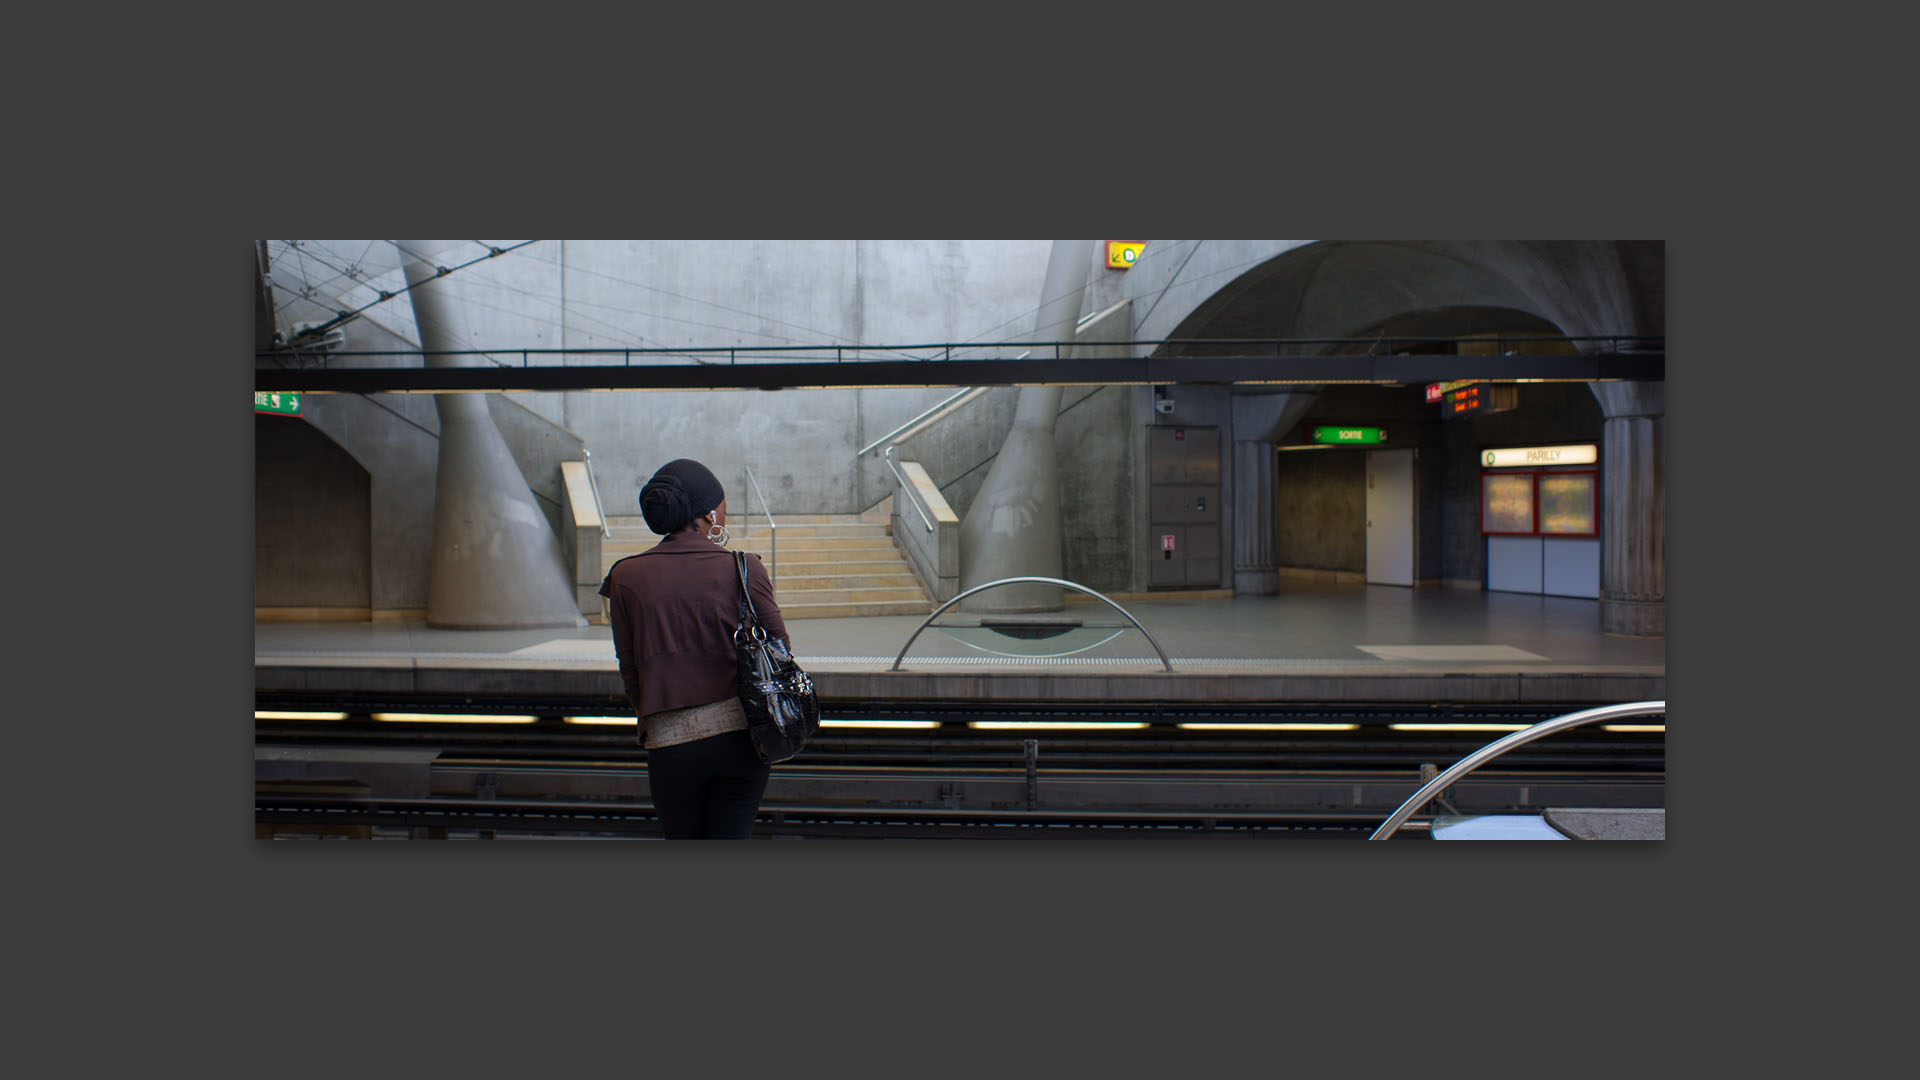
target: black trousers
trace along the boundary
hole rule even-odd
[[[702,838],[749,839],[754,819],[770,775],[770,766],[760,760],[746,731],[740,730],[648,751],[648,771],[652,800],[668,839]]]

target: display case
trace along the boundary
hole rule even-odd
[[[1593,471],[1539,473],[1536,478],[1536,518],[1538,531],[1543,535],[1597,537],[1597,473]]]
[[[1481,530],[1483,534],[1502,535],[1535,535],[1535,496],[1534,473],[1484,474],[1481,507]]]
[[[1481,532],[1488,536],[1598,537],[1598,487],[1596,470],[1490,472],[1482,474]]]

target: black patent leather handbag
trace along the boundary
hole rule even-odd
[[[813,682],[792,658],[786,645],[764,631],[748,591],[748,574],[745,554],[735,551],[734,555],[739,585],[739,622],[733,634],[739,664],[740,700],[747,719],[749,736],[760,759],[770,764],[788,760],[800,753],[819,726],[819,707]]]

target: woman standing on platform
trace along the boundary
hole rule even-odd
[[[638,499],[648,528],[664,537],[649,551],[620,560],[612,567],[599,593],[609,600],[610,624],[624,688],[640,722],[639,738],[647,750],[651,796],[667,838],[748,838],[771,770],[754,751],[739,700],[740,684],[732,633],[739,620],[739,583],[732,554],[728,551],[724,489],[711,471],[696,461],[679,458],[662,466],[643,488]],[[768,575],[757,554],[746,558],[752,600],[769,637],[789,638]]]

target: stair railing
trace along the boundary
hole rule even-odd
[[[895,446],[890,443],[882,454],[883,460],[897,481],[898,489],[906,493],[909,503],[918,514],[929,533],[934,532],[934,526],[927,510],[916,492],[915,487],[901,471],[894,460]]]
[[[934,533],[935,527],[928,511],[915,492],[913,484],[903,475],[894,458],[897,443],[916,435],[990,389],[983,387],[969,387],[959,391],[905,422],[856,452],[856,460],[884,444],[883,461],[896,480],[898,490],[906,491],[908,500],[922,521],[927,532]],[[1026,352],[1016,359],[1028,356],[1031,352]]]
[[[917,434],[916,426],[928,426],[944,417],[943,410],[950,411],[965,403],[965,399],[985,393],[988,388],[970,387],[959,391],[897,427],[885,435],[857,451],[856,458],[860,457],[880,446],[891,441],[903,441],[912,434]]]
[[[759,488],[750,467],[746,467],[746,472],[753,494],[759,497],[763,513],[767,520],[770,538],[769,576],[770,585],[777,585],[777,524],[770,512],[770,505]],[[750,521],[752,502],[749,498],[748,515]]]
[[[582,450],[589,487],[594,501],[595,509],[602,526],[603,538],[611,539],[611,530],[597,486],[592,467],[590,451],[583,446]]]
[[[1666,710],[1664,700],[1606,706],[1575,712],[1547,720],[1510,734],[1479,749],[1435,777],[1412,795],[1370,836],[1368,840],[1387,840],[1407,821],[1410,816],[1457,780],[1481,766],[1515,748],[1556,732],[1594,722],[1629,717],[1664,714]]]

